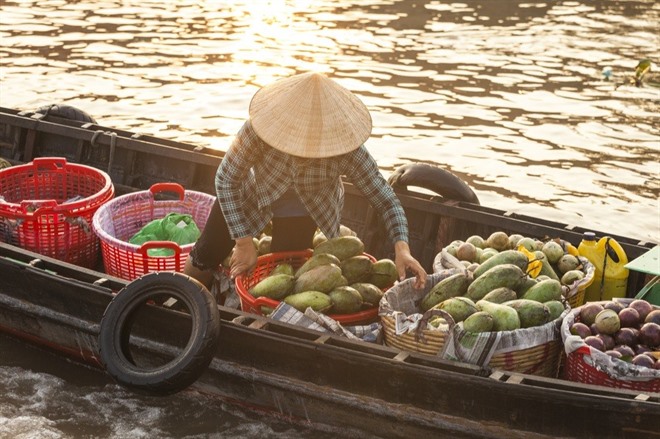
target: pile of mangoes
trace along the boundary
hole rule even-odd
[[[389,259],[382,259],[375,262],[364,253],[364,245],[358,237],[349,234],[329,239],[318,240],[313,251],[313,255],[297,268],[289,263],[280,263],[266,276],[248,290],[253,297],[266,297],[284,302],[303,312],[309,307],[318,312],[329,314],[351,314],[367,309],[377,307],[383,294],[383,290],[391,286],[397,278],[397,272],[394,262]]]
[[[517,235],[510,236],[503,232],[495,232],[485,239],[475,234],[464,241],[454,241],[443,249],[446,253],[456,258],[466,269],[442,280],[431,289],[420,302],[420,310],[424,312],[430,309],[441,309],[448,313],[456,323],[462,322],[465,330],[471,332],[505,331],[539,326],[559,318],[565,309],[563,293],[569,290],[567,286],[584,277],[576,249],[559,240],[542,241]],[[436,325],[440,323],[439,317],[428,322]]]

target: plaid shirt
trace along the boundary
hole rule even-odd
[[[233,239],[259,235],[273,216],[270,206],[290,187],[294,188],[304,206],[321,231],[328,237],[338,237],[344,192],[341,178],[344,174],[363,194],[381,215],[393,241],[408,241],[408,227],[404,211],[397,197],[380,172],[375,161],[364,146],[346,154],[334,157],[315,159],[303,158],[287,154],[268,145],[257,136],[248,120],[243,126],[219,166],[215,179],[218,200]]]

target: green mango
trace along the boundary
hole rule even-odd
[[[293,293],[298,293],[306,291],[319,291],[324,293],[328,293],[341,284],[346,284],[346,280],[342,275],[341,270],[336,264],[326,264],[315,267],[299,276],[295,281],[293,289]]]
[[[505,287],[514,290],[519,286],[525,276],[524,271],[519,267],[513,264],[500,264],[491,268],[476,279],[472,281],[467,290],[466,296],[476,302],[480,300],[487,294],[496,288]]]
[[[350,284],[365,281],[369,278],[372,272],[372,260],[368,257],[364,255],[358,255],[342,260],[340,266],[342,273],[346,278],[349,285]]]
[[[465,331],[475,333],[489,332],[492,331],[494,324],[494,320],[493,316],[488,313],[484,311],[477,311],[466,318],[463,322],[463,327]]]
[[[534,300],[542,303],[553,300],[560,300],[562,296],[562,286],[559,280],[552,279],[547,279],[539,282],[531,287],[523,294],[522,299]]]
[[[364,304],[370,307],[374,307],[379,306],[380,301],[382,298],[384,293],[381,289],[374,285],[369,283],[356,283],[349,285],[358,291],[362,297]]]
[[[559,301],[555,300],[551,300],[543,303],[549,309],[550,313],[549,321],[553,321],[560,317],[565,310],[564,305]]]
[[[509,288],[505,287],[500,287],[491,291],[484,296],[482,300],[486,300],[495,303],[503,303],[517,298],[517,293],[513,290]]]
[[[341,286],[332,290],[328,295],[333,303],[332,312],[334,314],[352,314],[357,312],[362,308],[363,302],[362,296],[356,289],[349,286]]]
[[[338,258],[333,255],[325,253],[320,254],[311,256],[301,267],[299,267],[295,274],[295,277],[298,278],[303,274],[312,269],[321,265],[336,264],[334,265],[340,266],[340,262]]]
[[[266,297],[277,300],[280,300],[292,292],[295,282],[295,277],[287,274],[277,274],[272,276],[268,276],[260,281],[248,290],[253,297]]]
[[[338,236],[321,243],[314,248],[314,255],[325,253],[331,254],[337,257],[341,261],[350,257],[360,255],[364,252],[364,245],[358,237],[352,236]]]
[[[462,273],[457,273],[446,278],[438,282],[424,297],[420,303],[420,308],[423,312],[444,301],[452,297],[461,296],[465,294],[470,283],[469,277]]]
[[[513,264],[525,271],[528,264],[528,257],[523,253],[516,250],[505,250],[494,255],[483,262],[479,266],[474,272],[474,277],[475,279],[486,273],[491,268],[498,265],[507,264]]]
[[[318,312],[324,312],[330,309],[333,305],[331,298],[325,293],[317,291],[305,291],[287,296],[283,301],[300,311],[303,312],[309,307]]]
[[[550,310],[542,303],[533,300],[521,299],[516,299],[503,304],[511,307],[517,311],[520,322],[520,327],[523,328],[533,327],[542,325],[548,322],[550,317]]]
[[[368,282],[373,284],[382,289],[385,288],[390,288],[398,278],[398,273],[394,262],[389,259],[382,259],[372,264],[372,272]]]
[[[520,319],[516,310],[509,306],[502,304],[498,304],[482,300],[481,300],[476,303],[476,308],[480,311],[486,312],[492,316],[494,320],[493,325],[493,331],[507,331],[519,329],[521,325]]]
[[[294,269],[292,265],[288,263],[281,263],[276,266],[271,272],[268,276],[271,276],[279,274],[286,274],[292,276],[294,275]]]
[[[455,323],[459,323],[478,310],[473,301],[465,297],[459,296],[450,298],[432,307],[431,309],[440,309],[445,311],[452,316]]]

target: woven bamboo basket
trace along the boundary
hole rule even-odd
[[[494,355],[489,362],[490,367],[509,371],[554,378],[558,376],[560,361],[561,349],[562,345],[560,340],[553,340],[534,347],[506,353]]]
[[[571,308],[572,309],[582,306],[584,304],[586,285],[585,287],[581,289],[574,295],[568,298],[567,301]]]
[[[533,347],[493,355],[488,364],[491,368],[540,376],[557,378],[560,364],[560,357],[562,345],[561,340],[558,338]],[[415,335],[410,333],[396,335],[394,319],[390,316],[382,316],[381,321],[384,331],[385,344],[398,349],[432,355],[440,354],[448,337],[448,332],[440,330],[422,330],[424,341],[415,339]]]
[[[575,292],[570,290],[568,291],[566,300],[572,309],[582,306],[585,302],[585,297],[586,289],[594,282],[594,267],[586,258],[582,257],[579,258],[583,266],[583,270],[585,273],[585,277],[580,283]]]
[[[395,330],[395,320],[390,316],[383,316],[381,319],[384,331],[385,344],[389,346],[404,350],[418,352],[430,355],[436,355],[441,352],[447,336],[447,332],[439,330],[432,331],[430,330],[422,330],[426,343],[415,340],[415,335],[407,333],[406,334],[396,335]]]
[[[489,367],[513,372],[517,372],[547,377],[558,377],[560,355],[562,348],[561,338],[557,332],[557,336],[545,342],[529,348],[513,349],[507,352],[493,355],[488,364]],[[438,330],[422,329],[412,333],[396,334],[395,319],[390,313],[380,313],[383,328],[384,342],[388,346],[407,351],[437,356],[441,354],[449,337],[449,330]],[[411,291],[408,284],[401,283],[394,286],[387,295],[413,294],[423,298],[424,291]],[[426,290],[430,290],[442,277],[442,273],[436,273],[428,278]],[[403,312],[409,315],[413,313],[413,309],[397,309],[392,306],[397,311]],[[553,322],[558,328],[561,322],[561,317]],[[517,331],[527,331],[534,328],[529,328]],[[416,338],[416,333],[423,337]],[[384,304],[381,300],[381,310]]]

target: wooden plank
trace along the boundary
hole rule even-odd
[[[105,132],[114,132],[118,133],[116,145],[117,148],[137,151],[194,163],[217,166],[220,162],[221,152],[207,149],[203,152],[196,152],[192,146],[176,142],[162,142],[158,139],[148,137],[137,140],[120,134],[118,130],[106,129],[94,140],[101,145],[110,146],[110,136]],[[32,119],[0,113],[0,123],[6,123],[20,127],[41,132],[47,134],[56,134],[90,142],[97,131],[45,121],[36,121]]]

